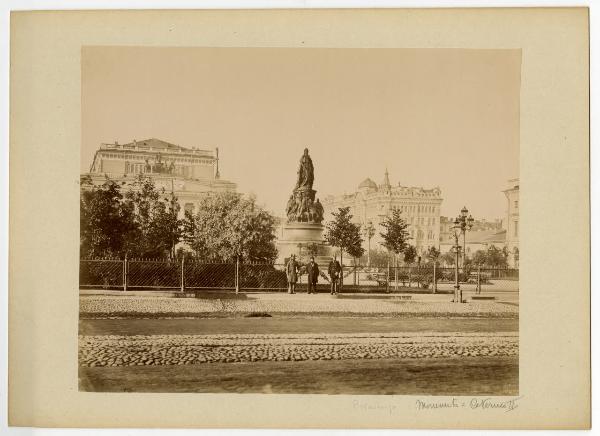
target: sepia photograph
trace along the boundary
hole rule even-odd
[[[86,46],[81,47],[81,104],[78,365],[78,389],[83,392],[482,396],[497,407],[511,407],[498,397],[519,395],[519,201],[520,106],[522,53],[521,49],[397,48],[331,48]]]
[[[8,427],[150,429],[586,429],[591,427],[591,258],[590,115],[590,9],[585,7],[536,8],[376,8],[204,9],[176,9],[168,2],[163,9],[57,10],[12,10],[10,14],[9,101],[9,196],[7,252],[7,420]]]

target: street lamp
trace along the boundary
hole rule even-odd
[[[462,291],[460,290],[459,277],[459,261],[461,248],[463,251],[463,268],[464,268],[466,244],[466,232],[472,229],[474,220],[472,216],[468,214],[468,208],[463,207],[459,216],[454,219],[452,228],[454,232],[454,237],[455,243],[452,249],[456,253],[455,270],[455,287],[454,302],[462,302]],[[461,233],[463,237],[463,247],[460,246],[459,240]]]
[[[366,238],[367,238],[368,242],[368,249],[367,254],[368,258],[367,260],[369,269],[371,266],[370,256],[371,246],[371,240],[375,233],[375,229],[371,221],[370,221],[365,225],[363,225],[363,233]]]

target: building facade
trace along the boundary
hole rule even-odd
[[[459,239],[460,246],[463,247],[468,258],[478,251],[486,251],[493,246],[499,249],[503,249],[506,245],[506,231],[501,229],[496,229],[492,230],[485,230],[467,231],[463,238],[462,234]],[[452,252],[452,248],[455,244],[453,233],[450,237],[440,241],[439,249],[441,254]]]
[[[152,138],[141,141],[135,141],[125,144],[101,144],[99,148],[95,153],[89,172],[83,175],[89,176],[93,184],[99,185],[105,182],[107,176],[118,183],[126,185],[132,183],[139,174],[144,174],[152,177],[156,187],[175,194],[181,207],[180,216],[183,217],[185,211],[195,212],[202,197],[211,192],[235,192],[237,184],[221,179],[219,171],[219,163],[218,148],[214,151],[183,147],[157,139]]]
[[[519,182],[519,178],[509,179],[507,188],[503,191],[507,200],[507,207],[505,229],[506,227],[506,243],[509,253],[509,266],[514,267],[518,267],[519,263]]]
[[[466,236],[467,254],[482,249],[486,249],[490,244],[500,248],[505,247],[506,233],[502,228],[502,221],[498,219],[491,221],[484,219],[473,221],[473,226]],[[440,220],[440,243],[439,248],[441,253],[449,252],[454,243],[454,232],[453,228],[454,224],[453,219],[441,215]]]
[[[359,184],[355,192],[348,194],[327,196],[322,201],[325,212],[325,220],[331,220],[331,212],[336,211],[341,207],[349,207],[355,223],[364,227],[371,222],[375,230],[375,234],[371,240],[371,249],[381,248],[379,244],[383,241],[380,236],[381,229],[379,225],[384,218],[390,215],[393,210],[401,210],[403,219],[409,224],[410,244],[415,246],[420,255],[424,254],[430,246],[438,247],[440,231],[440,209],[442,200],[440,187],[425,189],[421,187],[392,186],[389,180],[389,175],[386,169],[383,181],[379,184],[368,178]],[[367,248],[368,242],[365,237],[364,247]]]

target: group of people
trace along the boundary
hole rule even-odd
[[[331,288],[331,295],[338,294],[342,269],[341,264],[340,264],[335,255],[330,262],[328,267],[328,271]],[[286,266],[286,273],[288,284],[288,293],[294,294],[299,273],[300,265],[296,259],[295,255],[292,255]],[[310,261],[306,266],[306,271],[308,283],[308,294],[316,293],[316,288],[320,272],[318,264],[315,262],[314,257],[310,257]]]

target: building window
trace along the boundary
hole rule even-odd
[[[518,221],[514,221],[514,237],[518,237],[518,223],[519,225]]]

